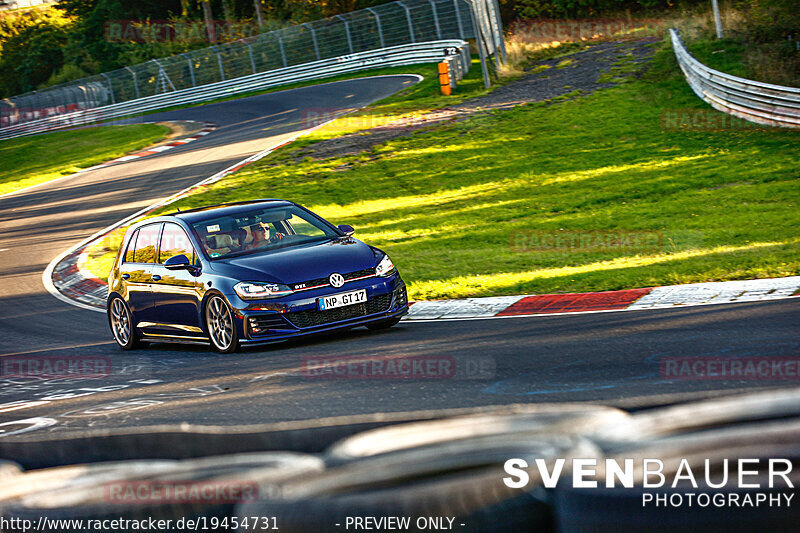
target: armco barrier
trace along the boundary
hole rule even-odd
[[[705,66],[689,54],[682,41],[679,32],[675,29],[669,29],[675,55],[688,83],[698,96],[717,110],[760,124],[796,128],[800,127],[800,88],[786,87],[753,81],[723,73]]]
[[[0,139],[34,134],[57,129],[95,123],[128,115],[180,105],[199,103],[219,98],[305,81],[318,79],[380,67],[388,67],[414,64],[448,62],[459,80],[469,68],[471,59],[468,44],[461,40],[444,40],[409,44],[352,54],[269,71],[196,87],[164,93],[104,106],[57,115],[0,129]]]

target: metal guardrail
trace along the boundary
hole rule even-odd
[[[718,110],[752,122],[765,125],[796,128],[800,127],[800,88],[787,87],[754,81],[730,75],[707,67],[690,55],[676,29],[669,29],[674,52],[687,81],[697,96]]]
[[[133,114],[187,104],[192,104],[303,81],[313,80],[380,67],[399,66],[432,62],[448,62],[453,77],[459,81],[469,69],[471,61],[468,43],[461,40],[444,40],[411,44],[358,53],[250,75],[228,80],[127,101],[122,103],[109,105],[53,116],[0,129],[0,139],[29,135],[62,128],[96,123]]]
[[[195,50],[186,53],[158,59],[0,100],[0,132],[9,127],[58,115],[70,115],[77,111],[118,104],[165,93],[172,94],[184,90],[292,67],[296,68],[315,62],[404,45],[435,41],[475,39],[482,66],[484,82],[488,88],[490,81],[488,63],[492,55],[498,65],[505,56],[502,28],[497,0],[397,0],[388,3],[324,19],[259,34],[248,38]],[[117,34],[108,27],[109,39]]]

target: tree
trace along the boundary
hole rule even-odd
[[[33,90],[49,79],[52,74],[63,65],[63,49],[68,39],[71,19],[51,10],[35,10],[16,20],[14,28],[5,28],[7,36],[2,44],[2,56],[0,56],[0,93],[9,96]]]
[[[256,17],[259,27],[263,27],[265,24],[261,2],[261,0],[253,0],[254,5],[254,9]]]
[[[204,18],[209,41],[213,43],[217,43],[215,28],[212,11],[210,0],[201,0],[203,11]]]

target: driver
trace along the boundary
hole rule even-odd
[[[283,238],[284,234],[277,232],[271,233],[269,226],[262,222],[249,226],[250,231],[254,239],[250,243],[246,245],[245,250],[251,250],[261,248],[266,246],[272,242],[274,242]]]
[[[268,225],[261,222],[249,226],[249,230],[253,237],[253,240],[245,246],[245,249],[251,250],[263,247],[270,243],[270,231]]]

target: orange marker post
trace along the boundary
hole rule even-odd
[[[438,70],[441,90],[442,94],[446,95],[450,95],[452,90],[450,84],[449,64],[446,62],[442,62],[438,64]]]

